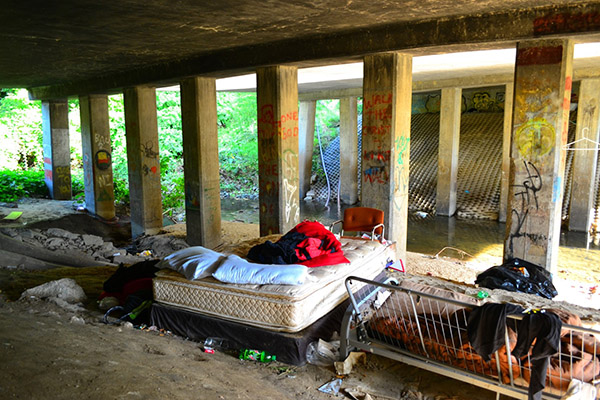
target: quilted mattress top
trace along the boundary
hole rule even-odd
[[[348,238],[340,238],[344,254],[351,263],[317,267],[309,269],[309,278],[305,284],[299,285],[260,285],[223,283],[211,277],[193,281],[188,280],[178,273],[168,269],[160,270],[157,274],[157,281],[165,279],[199,287],[223,287],[224,290],[238,292],[253,295],[259,292],[262,297],[271,297],[297,301],[309,295],[316,290],[350,275],[372,277],[374,272],[381,271],[381,258],[391,256],[388,247],[376,241]]]

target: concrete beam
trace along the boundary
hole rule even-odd
[[[144,234],[156,234],[162,226],[162,199],[159,154],[156,100],[156,93],[154,87],[135,87],[124,90],[124,100],[128,169],[130,196],[130,207],[132,236],[135,238]]]
[[[421,48],[450,46],[464,44],[476,44],[483,48],[482,43],[489,43],[488,49],[501,43],[512,44],[522,40],[549,37],[587,35],[600,33],[600,21],[598,17],[600,1],[589,1],[515,10],[511,9],[484,14],[460,15],[437,19],[425,19],[414,22],[403,21],[374,27],[355,29],[328,35],[316,34],[248,46],[235,47],[201,54],[183,59],[143,66],[137,69],[61,85],[53,85],[28,88],[33,99],[61,98],[73,95],[102,92],[137,85],[176,82],[184,77],[200,75],[222,77],[251,72],[260,67],[278,64],[293,64],[297,66],[331,63],[337,59],[352,60],[371,54],[392,51],[404,51]]]
[[[72,195],[72,190],[70,160],[70,147],[68,113],[68,103],[66,99],[61,100],[42,101],[43,150],[44,158],[45,181],[50,193],[51,198],[57,200],[70,200]]]
[[[566,152],[564,147],[567,143],[572,77],[573,42],[567,39],[531,41],[520,43],[517,52],[514,92],[514,103],[509,202],[504,245],[504,260],[519,258],[541,266],[556,274],[560,234]]]
[[[113,219],[116,215],[115,206],[114,187],[112,165],[112,150],[109,121],[108,100],[108,95],[86,95],[79,98],[80,111],[84,181],[84,187],[86,208],[89,212],[107,220]]]
[[[216,83],[214,78],[196,78],[184,79],[181,84],[181,101],[184,168],[187,241],[190,245],[200,245],[206,247],[213,248],[221,243],[221,214],[217,116]]]
[[[510,72],[502,73],[492,73],[482,74],[474,73],[468,76],[456,77],[432,80],[420,80],[417,75],[413,75],[413,93],[436,91],[445,88],[454,88],[458,87],[464,89],[481,87],[502,86],[514,83],[514,68]],[[299,101],[313,101],[327,99],[336,99],[346,97],[358,97],[362,96],[362,79],[357,79],[347,82],[349,87],[342,89],[330,89],[299,93]],[[573,81],[579,81],[585,79],[591,79],[600,78],[600,68],[586,67],[573,70]]]
[[[259,171],[260,236],[278,233],[286,233],[300,222],[299,191],[299,143],[297,81],[297,71],[296,67],[280,66],[274,66],[257,69],[257,103]]]
[[[340,100],[340,179],[340,200],[346,204],[355,204],[358,200],[358,142],[357,109],[357,97],[345,97]]]
[[[507,213],[510,179],[510,155],[512,135],[512,120],[514,93],[513,84],[509,83],[505,87],[504,119],[503,126],[502,164],[501,171],[501,185],[499,211],[499,222],[506,222],[507,217]]]
[[[364,61],[365,78],[363,102],[362,153],[362,206],[384,210],[386,230],[385,234],[386,238],[396,242],[397,257],[404,258],[406,251],[408,208],[408,194],[410,141],[412,70],[412,56],[396,53],[385,53],[366,57]]]
[[[460,128],[462,97],[461,98],[462,90],[459,88],[444,88],[441,93],[438,162],[438,173],[436,193],[436,214],[444,216],[453,216],[456,211],[457,189],[457,182],[459,151]]]
[[[588,232],[592,221],[590,213],[594,206],[594,189],[596,173],[596,165],[598,154],[598,142],[600,138],[599,120],[600,116],[600,79],[581,80],[578,98],[577,125],[575,142],[567,146],[568,151],[574,151],[574,156],[572,170],[572,184],[570,208],[569,230],[575,231]]]
[[[310,189],[310,182],[312,170],[312,158],[314,147],[315,118],[316,112],[316,101],[300,101],[299,108],[299,163],[300,199],[306,198],[306,194]]]

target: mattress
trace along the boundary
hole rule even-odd
[[[311,268],[307,282],[301,285],[246,285],[222,283],[211,277],[195,281],[188,280],[182,275],[171,270],[161,270],[153,280],[154,301],[261,328],[283,332],[297,332],[307,327],[348,298],[348,294],[345,285],[345,278],[351,275],[371,279],[375,278],[383,269],[388,261],[394,259],[395,253],[393,246],[383,245],[377,241],[349,238],[341,238],[342,250],[350,263]],[[352,288],[353,293],[360,289],[363,285],[355,281]]]

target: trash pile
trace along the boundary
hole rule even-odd
[[[89,234],[77,234],[60,228],[34,229],[1,228],[0,233],[0,250],[1,258],[0,267],[34,270],[53,268],[59,266],[89,267],[94,266],[116,266],[120,264],[130,265],[147,259],[160,258],[175,251],[188,246],[186,242],[182,239],[169,236],[152,236],[142,237],[126,248],[116,248],[111,241],[105,242],[102,237]]]

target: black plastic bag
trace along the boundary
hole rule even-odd
[[[552,277],[550,272],[539,266],[518,258],[514,258],[506,261],[502,265],[492,267],[478,275],[475,282],[478,286],[493,289],[503,289],[509,291],[533,294],[550,299],[558,295],[558,293],[552,282]]]

